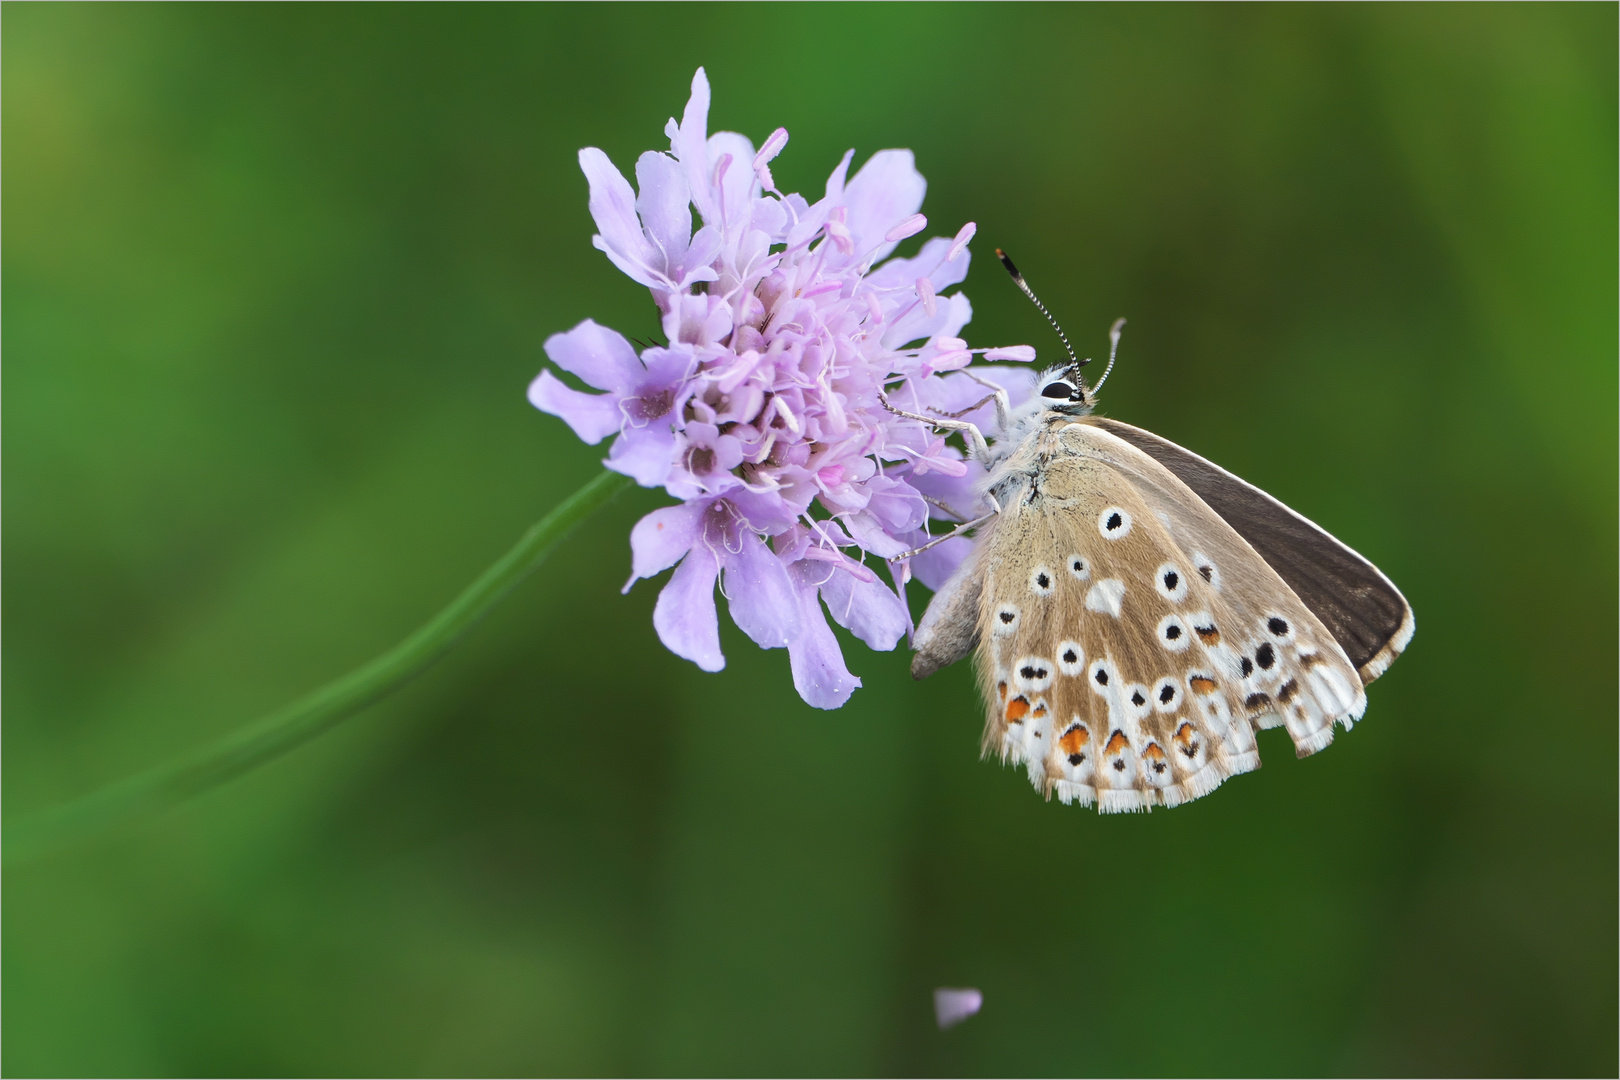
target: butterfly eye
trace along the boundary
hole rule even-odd
[[[1073,397],[1074,387],[1070,384],[1063,382],[1052,382],[1043,387],[1041,396],[1054,399],[1069,400]]]

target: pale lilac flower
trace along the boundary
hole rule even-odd
[[[907,150],[880,151],[849,178],[853,150],[842,157],[817,201],[778,191],[769,166],[789,140],[779,128],[757,149],[739,133],[707,133],[710,86],[699,68],[682,119],[667,124],[670,150],[645,152],[637,161],[635,190],[599,149],[581,150],[598,248],[653,295],[667,343],[637,350],[622,336],[589,320],[544,343],[551,362],[599,393],[583,392],[545,371],[529,387],[530,400],[593,444],[615,436],[605,464],[647,486],[662,486],[683,504],[653,511],[632,530],[633,581],[676,567],[658,599],[653,622],[666,647],[712,672],[723,666],[714,593],[720,587],[735,623],[762,648],[787,647],[796,688],[813,706],[840,707],[861,681],[847,670],[827,614],[873,649],[890,650],[911,629],[902,587],[912,573],[933,588],[960,562],[967,542],[957,539],[890,566],[888,584],[877,570],[927,540],[929,518],[958,521],[977,507],[980,467],[927,425],[899,417],[882,405],[880,392],[910,411],[966,409],[985,398],[985,387],[960,372],[975,358],[1021,361],[1033,358],[1028,346],[974,350],[960,336],[973,311],[957,287],[968,273],[971,222],[951,238],[930,238],[911,258],[890,258],[897,244],[927,228],[921,207],[926,185]],[[1015,404],[1033,393],[1027,369],[985,368],[975,373],[1006,387]],[[983,405],[968,417],[993,436],[994,411]]]

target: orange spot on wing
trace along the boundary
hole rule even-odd
[[[1069,729],[1060,740],[1060,747],[1066,755],[1079,753],[1089,742],[1090,738],[1089,731],[1082,726],[1078,725]]]
[[[1215,691],[1217,684],[1213,679],[1201,676],[1195,676],[1190,681],[1191,689],[1196,693],[1202,695],[1208,695]]]
[[[1029,710],[1029,702],[1024,696],[1020,695],[1007,703],[1005,714],[1007,721],[1013,723],[1020,723]]]
[[[1005,701],[1009,684],[1003,681],[998,683],[997,687],[998,699]]]
[[[1121,731],[1116,730],[1112,734],[1105,748],[1105,753],[1112,755],[1129,748],[1129,742]]]
[[[1044,718],[1047,714],[1047,707],[1043,704],[1037,704],[1032,713],[1032,717],[1036,719]]]
[[[1156,743],[1151,743],[1143,750],[1143,756],[1150,759],[1155,762],[1161,762],[1165,760],[1166,755],[1162,748]]]
[[[1217,628],[1213,626],[1207,627],[1195,627],[1195,632],[1204,645],[1213,647],[1220,642],[1221,636]]]

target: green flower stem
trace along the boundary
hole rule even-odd
[[[450,650],[467,630],[525,579],[576,526],[632,484],[629,478],[606,470],[530,528],[516,545],[432,619],[391,650],[324,687],[199,752],[116,783],[84,797],[4,825],[3,858],[7,864],[92,836],[112,826],[127,824],[172,807],[275,760],[399,689]]]

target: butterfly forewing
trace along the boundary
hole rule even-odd
[[[1415,629],[1412,610],[1398,589],[1371,563],[1330,534],[1259,489],[1193,453],[1150,432],[1108,418],[1092,417],[1086,422],[1110,432],[1147,454],[1178,478],[1254,548],[1326,626],[1355,665],[1364,686],[1380,676],[1407,645]]]
[[[1014,455],[1012,474],[1026,476],[981,541],[962,577],[977,582],[978,672],[990,707],[984,747],[1024,765],[1038,790],[1110,812],[1177,804],[1207,793],[1228,776],[1259,767],[1253,728],[1286,725],[1301,757],[1331,742],[1335,720],[1350,724],[1366,705],[1359,677],[1335,639],[1262,557],[1164,466],[1118,437],[1084,420],[1050,423]]]

